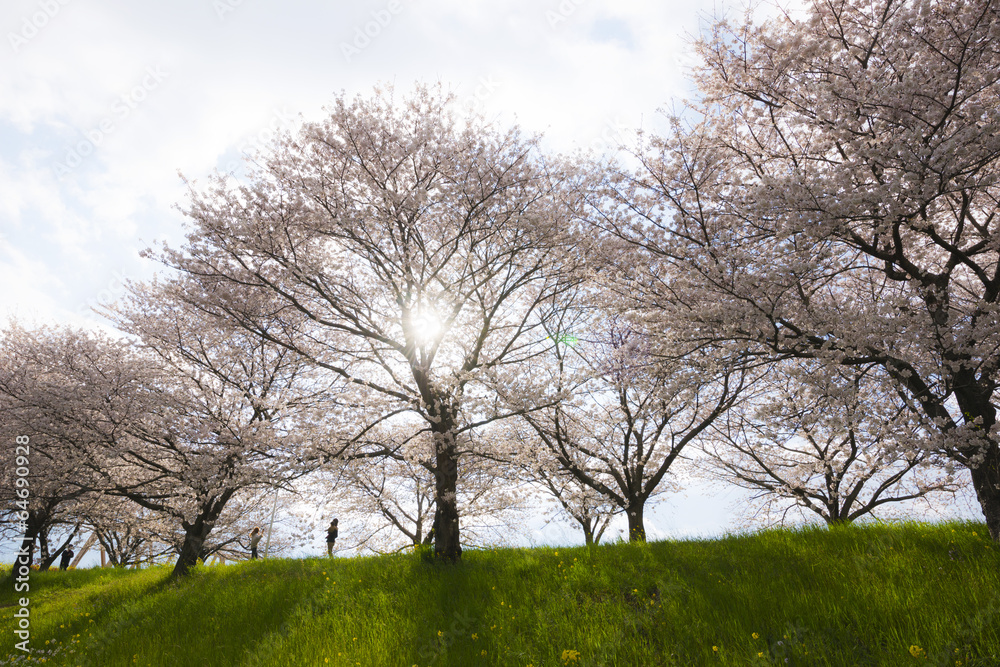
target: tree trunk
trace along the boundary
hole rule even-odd
[[[50,555],[48,539],[48,530],[44,527],[38,532],[39,550],[39,572],[47,571],[49,567],[54,559]]]
[[[176,577],[185,576],[197,562],[202,550],[204,542],[211,530],[211,526],[204,521],[203,516],[199,516],[198,520],[193,524],[184,523],[185,537],[177,562],[171,576]]]
[[[1000,542],[1000,447],[991,442],[987,449],[985,458],[979,466],[970,469],[973,485],[983,512],[990,535],[993,540]]]
[[[644,519],[643,515],[644,509],[644,501],[640,500],[635,500],[629,507],[626,512],[628,522],[629,538],[629,542],[646,542],[646,532],[644,526]]]
[[[185,539],[171,577],[174,578],[186,575],[195,564],[203,553],[203,545],[228,501],[236,489],[227,489],[214,499],[210,500],[193,523],[183,521],[182,525],[185,530]]]
[[[977,467],[969,467],[973,483],[991,538],[1000,543],[1000,447],[994,440],[987,440],[983,453],[985,458]],[[998,417],[991,401],[993,394],[993,385],[983,386],[982,382],[976,382],[975,373],[964,369],[956,375],[956,397],[960,408],[968,421],[978,420],[981,433],[990,435]]]
[[[26,522],[26,528],[19,553],[25,553],[28,565],[32,564],[34,556],[35,542],[40,536],[43,527],[48,519],[48,514],[34,510],[30,510],[28,518]]]
[[[436,509],[433,529],[434,535],[435,557],[453,563],[460,560],[461,556],[459,517],[457,502],[458,459],[453,432],[450,428],[442,434],[435,433],[436,447],[435,483]]]

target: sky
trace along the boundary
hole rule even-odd
[[[691,41],[713,16],[734,10],[719,0],[372,0],[364,2],[321,2],[302,0],[173,0],[168,3],[139,3],[122,0],[4,0],[0,19],[0,318],[93,327],[104,325],[91,308],[122,296],[124,279],[150,279],[158,267],[138,254],[158,242],[182,246],[186,179],[198,185],[216,170],[240,173],[241,157],[265,146],[274,133],[320,117],[338,93],[369,95],[375,85],[391,83],[405,92],[416,82],[444,84],[465,104],[499,121],[544,135],[547,146],[563,153],[585,148],[608,154],[636,128],[655,128],[658,108],[676,106],[694,90],[685,73],[693,63]],[[714,534],[731,529],[729,506],[740,499],[697,487],[685,498],[676,497],[650,518],[650,535]]]
[[[442,83],[466,103],[505,123],[518,122],[526,131],[542,133],[554,150],[609,149],[632,129],[654,121],[658,107],[681,98],[688,86],[682,73],[701,16],[714,13],[714,4],[647,0],[510,0],[503,2],[444,0],[374,0],[370,2],[270,2],[263,0],[179,0],[164,4],[104,0],[5,0],[0,16],[0,285],[0,313],[25,319],[85,324],[99,319],[89,308],[119,295],[124,278],[148,278],[157,267],[139,257],[140,250],[159,241],[180,245],[183,219],[176,206],[185,202],[184,178],[201,182],[215,170],[238,171],[242,155],[265,145],[276,129],[292,129],[303,119],[317,119],[338,93],[369,94],[375,85],[389,83],[407,91],[415,82]]]

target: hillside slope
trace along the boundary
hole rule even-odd
[[[8,582],[0,595],[0,665],[23,664],[118,666],[452,665],[583,666],[612,665],[1000,665],[1000,555],[981,525],[955,523],[930,526],[917,524],[776,531],[711,540],[569,548],[502,549],[466,552],[459,567],[430,563],[417,554],[351,559],[272,560],[196,569],[190,577],[174,584],[166,567],[137,571],[88,570],[32,574],[30,597],[31,662],[14,649],[15,596]]]

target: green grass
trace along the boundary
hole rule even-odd
[[[459,566],[436,565],[414,554],[354,559],[273,560],[197,569],[184,581],[170,582],[169,567],[135,571],[89,570],[32,574],[30,598],[33,665],[44,656],[48,665],[132,666],[441,665],[627,666],[668,665],[1000,665],[1000,553],[979,523],[909,524],[774,531],[709,540],[567,548],[503,549],[466,552]],[[0,664],[18,664],[13,647],[13,607],[4,607],[0,619]],[[9,605],[17,599],[7,584],[0,595],[0,605]]]

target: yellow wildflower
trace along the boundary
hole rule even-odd
[[[580,656],[580,652],[575,650],[563,650],[561,655],[561,659],[565,665],[574,664],[578,663]]]

